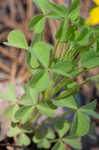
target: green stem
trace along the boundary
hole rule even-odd
[[[83,70],[81,71],[73,77],[71,78],[66,78],[66,77],[59,82],[58,85],[57,84],[52,93],[53,96],[52,97],[57,93],[66,85],[70,83],[71,83],[71,82],[76,80],[78,76],[85,72],[88,72],[90,70],[89,69]],[[95,75],[97,76],[90,77],[86,80],[84,82],[86,83],[82,83],[80,84],[84,84],[83,85],[87,83],[91,80],[97,77],[99,77],[99,75]]]
[[[39,110],[38,112],[37,108],[35,108],[32,113],[32,114],[26,124],[28,127],[34,126],[32,125],[39,119],[40,115]]]
[[[58,60],[60,60],[62,58],[64,47],[64,43],[63,41],[61,48]]]
[[[68,44],[67,42],[67,46],[66,49],[64,53],[64,56],[62,57],[65,57],[67,53],[69,48]]]
[[[58,139],[49,140],[50,143],[55,143],[59,141],[60,139],[61,138],[56,138]]]
[[[36,124],[36,122],[40,117],[41,115],[37,109],[36,115],[32,121],[32,126],[35,122]]]
[[[41,34],[41,39],[43,42],[44,38],[44,30]]]
[[[53,60],[55,57],[58,46],[60,42],[60,40],[58,40],[54,49],[54,51],[53,51],[51,60],[49,66],[50,67],[53,61]]]
[[[99,78],[99,75],[95,75],[95,76],[90,77],[81,83],[82,84],[77,85],[70,89],[65,91],[56,98],[57,99],[61,99],[67,97],[71,95],[75,95],[73,94],[77,93],[78,90],[82,87],[83,87],[83,85],[87,84],[90,80],[94,80],[98,78]]]
[[[92,80],[97,80],[95,79],[99,78],[99,74],[95,75],[86,79],[85,81],[80,84],[81,87],[85,84]]]
[[[61,117],[65,117],[64,116],[69,114],[73,112],[75,112],[75,110],[70,110],[66,112],[65,112],[62,114],[56,117],[51,118],[47,120],[46,120],[40,124],[37,125],[34,130],[35,131],[46,124],[50,123],[50,122],[55,120]]]

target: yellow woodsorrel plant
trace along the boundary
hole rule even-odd
[[[86,21],[81,17],[79,16],[80,0],[73,0],[73,1],[69,9],[62,5],[57,5],[53,3],[48,0],[33,0],[40,9],[43,12],[34,16],[29,25],[29,29],[35,33],[35,34],[30,46],[21,31],[15,30],[9,33],[8,37],[8,41],[7,45],[15,47],[26,50],[27,64],[28,62],[29,70],[33,75],[29,82],[24,85],[24,90],[25,92],[18,101],[15,94],[15,88],[13,85],[9,85],[4,94],[0,92],[0,98],[7,100],[12,102],[12,105],[7,108],[4,113],[5,118],[11,121],[7,135],[10,137],[16,136],[17,138],[16,145],[23,146],[30,145],[31,142],[36,143],[38,148],[42,148],[49,149],[53,144],[52,150],[66,150],[66,145],[72,147],[77,150],[77,149],[81,149],[81,137],[89,133],[90,125],[91,123],[89,115],[99,119],[99,115],[94,111],[96,107],[96,100],[86,105],[80,106],[78,101],[75,96],[83,85],[88,83],[90,80],[94,80],[94,82],[97,82],[99,78],[99,75],[91,76],[84,80],[81,84],[77,84],[76,80],[79,76],[93,68],[99,66],[99,27],[94,28],[89,26],[84,23]],[[56,45],[51,45],[51,43],[45,43],[43,39],[44,39],[44,30],[46,19],[51,19],[58,20],[60,24],[55,37],[56,41]],[[60,115],[56,116],[56,110],[59,106],[69,108],[65,112]],[[37,125],[37,122],[41,115],[45,115],[49,118],[42,123]],[[64,116],[71,114],[74,113],[74,116],[71,121],[66,119],[62,120],[60,119]],[[53,130],[48,124],[52,122],[54,120]],[[61,46],[59,55],[56,56],[57,49]],[[44,127],[44,132],[41,131]],[[79,66],[78,64],[82,64]]]

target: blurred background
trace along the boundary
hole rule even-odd
[[[5,46],[3,42],[7,41],[7,37],[9,32],[14,29],[18,29],[24,33],[28,41],[29,44],[33,38],[34,33],[28,30],[28,26],[30,21],[34,15],[41,12],[36,6],[33,2],[32,0],[0,0],[0,90],[4,90],[7,85],[7,84],[12,83],[16,84],[17,94],[18,96],[22,94],[23,93],[22,84],[24,82],[26,82],[28,74],[27,71],[28,66],[27,65],[25,57],[25,52],[19,49],[14,48]],[[90,84],[84,86],[81,90],[81,98],[83,95],[83,99],[85,103],[87,103],[93,99],[97,99],[98,102],[99,100],[99,91],[95,84],[92,82],[88,83]],[[14,150],[16,149],[12,147],[12,149],[8,149],[7,146],[2,146],[2,144],[6,143],[5,141],[9,139],[6,139],[5,135],[7,128],[7,122],[4,121],[2,117],[2,113],[5,108],[10,104],[6,103],[1,100],[0,101],[0,131],[0,141],[1,147],[0,145],[0,150],[6,150],[6,149],[10,150]],[[46,23],[45,34],[45,41],[50,43],[55,44],[55,41],[54,36],[58,27],[59,23],[58,21],[49,20],[48,19]],[[98,139],[99,133],[99,120],[93,120],[97,125],[95,132],[95,136],[93,140],[90,140],[90,138],[86,137],[83,139],[84,143],[84,150],[99,150],[99,137]],[[82,6],[80,11],[80,15],[86,18],[88,17],[88,13],[89,9],[95,4],[90,0],[81,0],[81,2]],[[77,81],[80,83],[81,82],[87,77],[91,75],[98,74],[99,72],[99,68],[95,68],[97,69],[92,70],[86,74],[83,74],[85,75],[79,77]],[[58,5],[61,4],[66,5],[69,7],[71,0],[50,0],[53,1]],[[97,111],[99,111],[99,107],[97,103]]]

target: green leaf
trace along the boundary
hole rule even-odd
[[[87,68],[91,68],[99,66],[99,57],[95,51],[91,50],[90,51],[83,53],[82,57],[81,58],[82,63],[83,67]]]
[[[77,120],[78,122],[77,118],[77,114],[75,112],[74,117],[72,123],[70,134],[70,136],[76,136],[76,132],[78,123]]]
[[[84,114],[90,115],[97,119],[99,119],[99,114],[94,111],[90,109],[85,109],[81,108],[80,111],[86,113]]]
[[[97,100],[93,101],[90,103],[81,107],[80,110],[85,109],[86,111],[86,109],[90,110],[94,110],[96,107],[96,101]]]
[[[25,94],[24,95],[23,94],[19,100],[19,104],[24,105],[29,105],[33,104],[33,102],[29,96]]]
[[[78,42],[79,41],[83,40],[88,33],[88,31],[89,31],[87,26],[83,26],[85,27],[82,27],[79,35],[77,38]]]
[[[24,35],[21,31],[17,30],[14,30],[10,32],[8,36],[8,43],[4,43],[10,46],[13,46],[17,48],[21,48],[27,50],[28,50],[28,45]]]
[[[25,91],[25,94],[23,95],[23,98],[26,97],[27,100],[27,103],[28,105],[34,105],[37,102],[37,99],[38,99],[38,94],[39,93],[38,90],[36,88],[32,87],[32,85],[31,82],[32,80],[30,80],[30,82],[28,86],[27,84],[24,84],[24,91]],[[40,74],[40,76],[37,76],[37,78],[35,78],[36,79],[35,81],[37,81],[38,78],[43,74]],[[34,84],[35,82],[33,82]],[[39,72],[40,73],[40,72]],[[42,73],[42,72],[41,73]],[[36,77],[36,76],[35,76]],[[24,101],[24,100],[23,100]]]
[[[38,97],[38,90],[34,88],[29,87],[29,89],[27,85],[23,85],[26,87],[24,87],[25,89],[25,93],[21,98],[19,102],[20,104],[29,105],[35,105],[37,103]]]
[[[36,69],[40,66],[40,65],[36,58],[29,52],[28,52],[26,56],[27,62],[27,64],[31,67],[29,68]]]
[[[37,89],[32,88],[34,89],[30,88],[28,90],[28,95],[27,93],[22,95],[18,103],[24,105],[32,105],[36,104],[37,100],[37,96],[38,92],[37,94]]]
[[[18,135],[21,131],[17,126],[13,128],[10,128],[8,132],[7,131],[7,135],[8,137],[12,137]]]
[[[19,137],[16,143],[17,145],[22,146],[28,146],[31,142],[28,136],[22,133]]]
[[[31,53],[37,58],[44,67],[48,67],[49,63],[50,55],[50,51],[52,47],[52,46],[49,45],[45,43],[40,41],[41,42],[37,42],[33,47],[34,48],[30,48]]]
[[[55,137],[55,135],[53,131],[49,128],[47,128],[46,135],[45,137],[48,139],[54,139]]]
[[[55,128],[58,133],[60,137],[62,137],[66,134],[70,127],[69,123],[64,120],[59,120],[61,121],[57,121],[55,124]]]
[[[75,88],[77,86],[77,82],[75,81],[72,82],[66,86],[68,87],[66,88],[70,89]]]
[[[68,22],[68,18],[66,19],[60,23],[60,25],[58,31],[56,33],[56,39],[58,40],[65,41],[66,31],[67,33],[67,28],[66,27]]]
[[[48,86],[49,82],[50,79],[49,74],[48,72],[44,72],[40,71],[41,72],[37,72],[32,79],[30,83],[30,87],[33,88],[37,89],[38,92],[44,91]]]
[[[19,106],[16,104],[14,104],[6,108],[3,114],[4,118],[8,120],[10,120],[14,122],[18,122],[17,121],[15,118],[15,113],[19,110]]]
[[[73,148],[77,149],[81,149],[82,147],[82,145],[80,139],[77,139],[69,138],[68,137],[63,139],[66,143],[67,144]]]
[[[45,24],[45,19],[46,19],[44,15],[40,14],[38,15],[37,15],[34,17],[33,18],[30,23],[29,25],[29,29],[32,30],[33,30],[37,33],[39,33],[43,32]]]
[[[84,25],[85,25],[85,19],[83,17],[79,16],[77,20],[78,25],[81,27]]]
[[[56,13],[52,11],[48,13],[47,16],[49,18],[53,19],[62,20],[63,18],[58,15],[56,14],[58,13]]]
[[[64,99],[66,99],[72,95],[78,94],[77,93],[79,90],[79,86],[78,85],[74,85],[76,86],[67,90],[65,90],[62,92],[60,94],[56,99],[57,100]],[[67,85],[66,83],[66,87],[67,89]],[[68,82],[68,81],[67,80],[67,82]],[[72,82],[72,81],[71,80],[71,82]],[[69,83],[70,83],[70,82],[69,81]],[[66,100],[64,100],[64,101],[65,101]],[[76,101],[75,100],[75,102],[76,102]],[[78,104],[77,105],[78,107]]]
[[[50,70],[51,71],[64,76],[68,77],[72,76],[71,75],[67,73],[70,72],[72,69],[72,63],[69,61],[63,61],[65,62],[58,63],[51,67]]]
[[[72,25],[69,26],[66,31],[65,40],[66,41],[71,40],[69,41],[74,41],[76,34],[75,32],[77,31],[77,26],[72,24]]]
[[[73,11],[79,6],[80,0],[74,0],[72,3],[72,4],[69,9],[69,13],[71,13]]]
[[[47,102],[43,102],[38,105],[37,106],[37,107],[41,114],[45,115],[50,117],[55,115],[55,113],[53,109],[49,106]]]
[[[33,47],[35,43],[38,43],[36,42],[42,41],[42,33],[35,33],[33,38],[31,46]]]
[[[73,134],[76,136],[83,136],[87,134],[89,130],[90,125],[90,121],[88,117],[88,116],[83,113],[79,111],[75,114],[74,120],[72,126],[71,136]]]
[[[59,39],[64,39],[64,34],[63,30],[64,26],[64,22],[65,21],[61,22],[58,30],[56,33],[56,37],[57,41]]]
[[[32,101],[32,103],[34,106],[37,102],[38,98],[38,93],[37,89],[33,88],[29,88],[29,94]]]
[[[21,121],[23,124],[27,122],[26,121],[30,118],[33,108],[33,106],[25,106],[21,108],[16,112],[15,116],[16,118],[16,119]]]
[[[46,101],[50,108],[54,110],[57,109],[57,106],[52,103],[54,102],[50,101]]]
[[[77,122],[78,120],[77,125],[77,131],[76,132],[78,136],[83,136],[87,134],[89,130],[90,126],[90,121],[88,117],[82,113],[81,112],[77,112]]]
[[[66,12],[66,7],[65,7],[61,5],[61,7],[59,4],[59,6],[53,3],[49,2],[48,1],[48,6],[50,9],[50,10],[54,12],[58,15],[62,17],[65,17],[67,10]]]
[[[34,143],[39,143],[42,139],[45,139],[45,135],[46,135],[45,132],[42,131],[42,130],[39,129],[39,130],[36,130],[35,135],[33,137],[32,140]],[[45,131],[45,130],[44,130]]]
[[[39,143],[40,143],[41,140],[42,142],[42,139],[54,139],[55,137],[55,135],[53,131],[51,130],[53,129],[47,128],[43,129],[45,130],[38,129],[40,130],[36,130],[35,134],[32,139],[34,141],[32,142]]]
[[[77,103],[73,96],[68,97],[63,99],[55,100],[53,102],[56,106],[69,107],[67,108],[77,109]]]
[[[32,129],[30,125],[29,127],[27,124],[24,124],[22,128],[24,129],[22,129],[24,133],[29,134],[33,133],[33,127]]]
[[[37,6],[41,9],[44,14],[46,14],[46,13],[48,6],[48,0],[33,0],[33,2],[35,2]]]
[[[8,85],[8,86],[5,91],[4,93],[0,92],[0,98],[4,100],[11,101],[16,101],[16,95],[15,86],[12,84]]]
[[[37,145],[38,148],[42,148],[49,149],[51,145],[49,141],[46,139],[42,139]]]
[[[53,150],[66,150],[65,146],[64,146],[63,142],[59,141],[60,142],[56,143],[52,149]]]
[[[65,59],[73,60],[74,64],[75,67],[76,67],[78,62],[77,62],[77,59],[75,60],[74,59],[76,57],[83,48],[82,46],[80,46],[80,44],[77,41],[73,40],[73,41],[70,41],[70,43],[69,43],[69,48],[66,54],[66,58]],[[77,72],[78,70],[76,70],[77,68],[75,68],[74,72]],[[73,72],[72,72],[73,73]],[[73,75],[74,75],[74,74]]]
[[[78,7],[74,9],[69,15],[70,19],[75,22],[77,22],[79,18],[80,12],[80,8]]]
[[[91,29],[89,28],[87,33],[85,37],[80,41],[78,42],[82,45],[87,45],[89,43],[93,42],[95,39],[94,35]],[[86,47],[88,47],[88,51],[90,46],[91,49],[90,45]],[[92,48],[92,50],[93,50],[93,49]]]

